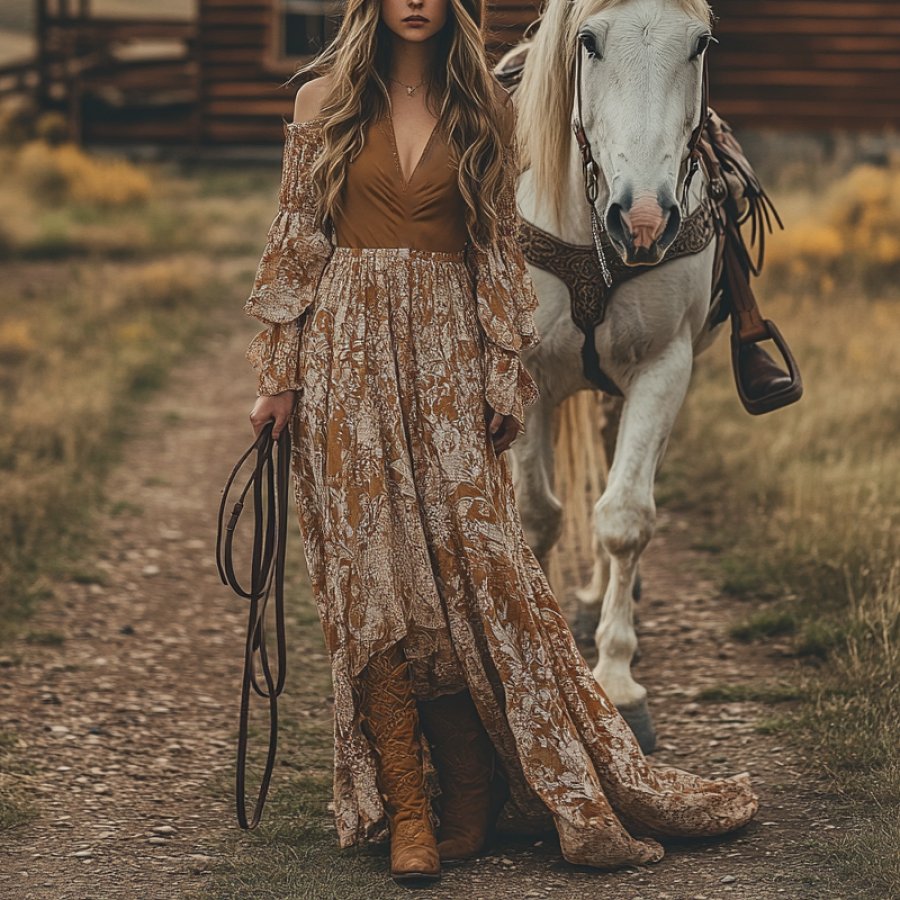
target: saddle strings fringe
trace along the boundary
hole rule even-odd
[[[249,600],[248,620],[241,691],[235,785],[237,818],[241,829],[254,829],[260,821],[274,765],[277,746],[277,699],[284,689],[286,672],[286,644],[284,614],[284,580],[291,450],[290,430],[286,427],[277,441],[272,436],[274,421],[263,427],[255,441],[242,455],[232,470],[223,489],[218,514],[216,561],[220,579],[240,597]],[[269,740],[265,766],[252,816],[248,821],[245,794],[250,691],[251,687],[257,695],[269,701]],[[254,517],[249,590],[244,587],[235,572],[233,554],[234,535],[251,488]],[[265,636],[266,617],[270,598],[274,593],[277,678],[273,677]],[[241,470],[255,451],[255,459],[252,472],[240,493],[226,525],[225,515],[230,493]],[[256,660],[265,685],[259,683]]]

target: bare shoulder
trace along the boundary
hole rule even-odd
[[[320,76],[304,83],[298,90],[295,98],[293,123],[298,124],[308,121],[319,115],[330,88],[330,81],[327,76]]]

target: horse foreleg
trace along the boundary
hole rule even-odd
[[[632,676],[631,665],[637,646],[634,619],[633,591],[640,557],[653,533],[656,514],[654,496],[655,476],[677,414],[684,400],[692,368],[692,349],[688,340],[671,344],[661,355],[636,372],[626,393],[613,462],[606,490],[594,508],[594,528],[598,540],[609,557],[609,580],[595,637],[599,657],[594,676],[632,727],[646,753],[655,746],[655,736],[646,701],[647,692]]]
[[[546,573],[550,552],[561,536],[563,525],[563,506],[553,490],[554,445],[553,416],[556,401],[545,396],[546,392],[528,409],[527,428],[515,442],[510,451],[513,463],[512,469],[518,508],[525,538]]]
[[[594,562],[591,579],[588,584],[574,591],[578,600],[576,617],[573,630],[580,643],[586,643],[592,640],[598,626],[603,598],[606,592],[609,581],[610,569],[610,558],[599,539],[594,528],[591,545]],[[617,441],[623,403],[622,398],[606,395],[602,399],[602,406],[604,421],[600,430],[604,450],[605,468],[601,493],[605,491]]]

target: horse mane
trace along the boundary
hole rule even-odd
[[[573,137],[570,124],[574,98],[573,76],[578,29],[585,20],[596,13],[622,4],[628,0],[546,0],[535,37],[528,42],[529,49],[520,84],[515,93],[517,108],[517,134],[521,155],[521,168],[531,168],[537,203],[549,210],[558,225],[562,215],[562,199],[559,184],[569,167],[570,143]],[[712,12],[706,0],[663,0],[678,5],[688,14],[709,25],[712,21]]]

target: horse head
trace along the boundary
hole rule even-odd
[[[559,181],[573,170],[563,159],[575,153],[570,136],[554,138],[563,126],[579,119],[596,165],[596,210],[613,244],[627,265],[652,265],[660,262],[679,232],[683,211],[680,203],[688,171],[692,137],[703,112],[704,55],[711,39],[709,8],[704,0],[551,0],[528,58],[520,100],[520,135],[535,173],[537,191],[543,188],[552,205],[564,194]],[[536,144],[549,133],[546,127],[536,136],[532,121],[541,107],[557,119],[543,148]],[[547,78],[554,47],[557,72]],[[563,83],[559,69],[561,59],[568,63]],[[548,97],[555,84],[556,97]]]

